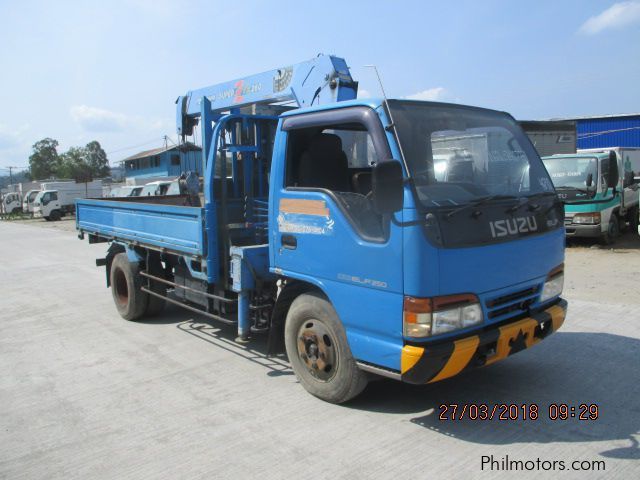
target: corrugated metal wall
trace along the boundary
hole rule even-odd
[[[640,147],[640,115],[635,116],[617,117],[586,119],[577,119],[578,149],[612,147],[616,146],[625,147]]]

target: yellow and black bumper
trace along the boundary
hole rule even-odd
[[[538,343],[559,328],[563,323],[566,315],[567,303],[564,299],[543,311],[537,313],[474,335],[447,342],[424,346],[404,345],[401,356],[401,379],[406,382],[416,384],[432,383],[454,376],[465,370],[494,363]]]

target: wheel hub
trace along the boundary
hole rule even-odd
[[[321,381],[328,381],[335,375],[337,364],[337,357],[335,349],[335,343],[331,334],[327,327],[320,321],[314,319],[305,321],[299,330],[297,344],[298,354],[308,371],[312,376]]]

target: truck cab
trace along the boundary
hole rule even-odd
[[[3,213],[8,214],[18,213],[18,212],[22,211],[22,205],[20,193],[14,192],[9,193],[5,194],[2,200],[2,209]]]
[[[567,237],[597,238],[608,245],[613,242],[627,222],[632,230],[636,230],[638,226],[638,188],[640,181],[640,156],[624,158],[613,149],[605,149],[544,157],[543,161],[551,177],[559,196],[565,203],[565,225]]]
[[[36,197],[41,190],[29,190],[25,195],[23,199],[23,203],[22,208],[24,213],[33,213],[33,208],[34,202]]]
[[[109,197],[136,197],[140,195],[144,187],[142,186],[134,186],[124,185],[126,186],[121,186],[114,189],[110,192]]]
[[[166,195],[173,181],[155,181],[146,184],[140,191],[137,196],[145,197],[146,196],[161,196]]]
[[[476,362],[492,362],[507,355],[510,349],[496,343],[499,325],[557,306],[563,266],[563,211],[541,160],[514,120],[505,113],[463,106],[391,100],[388,113],[379,102],[355,103],[318,111],[300,110],[282,115],[272,169],[270,254],[273,273],[312,284],[330,299],[345,327],[353,355],[367,363],[400,372],[404,380],[420,383],[443,379]],[[401,170],[401,197],[397,211],[384,207],[389,198],[381,195],[383,169],[393,166]],[[460,155],[433,157],[436,148],[472,135],[477,138],[495,138]],[[530,345],[542,338],[538,323],[530,321],[527,341]],[[552,309],[545,335],[560,326],[560,311]],[[385,127],[391,123],[390,112],[397,130],[397,137]],[[462,347],[451,360],[456,344]],[[435,170],[450,172],[444,177]]]
[[[59,196],[59,192],[56,190],[41,190],[36,196],[33,203],[33,216],[36,218],[43,218],[48,221],[52,220],[57,221],[63,216],[62,205]]]

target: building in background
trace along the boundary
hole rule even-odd
[[[577,135],[576,122],[572,120],[547,120],[543,121],[519,121],[519,123],[535,147],[541,157],[556,154],[566,154],[575,153],[577,145]]]
[[[633,113],[629,114],[621,114],[577,117],[565,119],[575,121],[577,128],[577,149],[584,149],[614,147],[625,147],[640,148],[640,113]]]
[[[191,143],[186,143],[181,145],[173,145],[140,152],[121,161],[126,179],[128,183],[140,184],[159,179],[172,178],[178,177],[181,173],[190,171],[195,172],[199,175],[203,175],[201,148]]]

